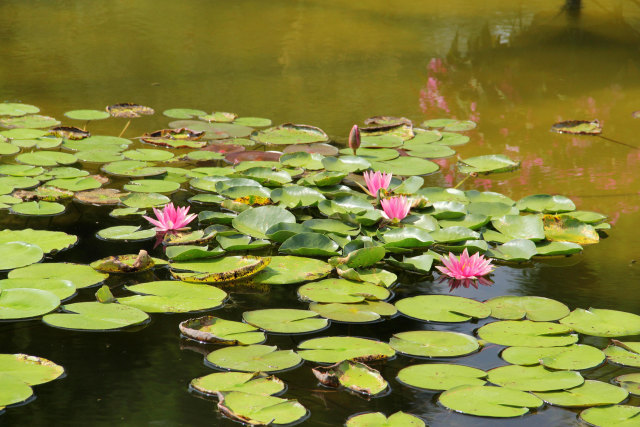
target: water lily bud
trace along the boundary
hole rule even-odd
[[[360,146],[361,142],[360,131],[358,126],[354,125],[351,130],[349,136],[349,146],[353,151],[354,155],[356,155],[357,150]]]

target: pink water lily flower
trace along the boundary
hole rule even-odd
[[[377,197],[379,189],[388,189],[392,178],[392,173],[381,173],[380,171],[372,172],[367,171],[363,174],[366,185],[371,196]]]
[[[392,220],[399,221],[405,218],[408,214],[410,210],[411,205],[411,201],[405,196],[398,196],[390,198],[381,200],[381,204],[383,209],[383,215],[388,219]]]
[[[155,226],[157,232],[165,232],[177,230],[183,228],[196,218],[197,214],[191,214],[187,215],[190,207],[180,207],[176,208],[173,203],[169,203],[161,210],[154,208],[153,210],[156,216],[157,220],[146,216],[142,216]]]
[[[488,274],[493,271],[493,267],[491,263],[491,259],[486,259],[481,254],[477,253],[470,257],[466,248],[458,259],[451,251],[448,256],[443,256],[442,260],[444,267],[437,266],[436,268],[443,274],[452,278],[460,280],[465,279],[477,279]]]

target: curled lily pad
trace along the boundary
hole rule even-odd
[[[570,311],[566,305],[557,301],[543,297],[531,296],[500,296],[484,302],[491,308],[491,316],[503,320],[515,320],[525,318],[535,321],[551,321],[558,320],[568,315]]]
[[[486,255],[491,258],[501,259],[501,260],[517,262],[521,261],[525,261],[530,259],[537,254],[537,249],[535,245],[531,240],[525,239],[515,239],[489,250]],[[485,232],[485,239],[487,238]]]
[[[488,374],[484,371],[479,369],[461,365],[438,363],[429,363],[410,366],[402,369],[398,372],[397,380],[402,383],[410,386],[428,390],[446,390],[463,385],[467,385],[482,386],[486,383],[485,379]]]
[[[270,263],[271,259],[267,257],[233,256],[229,256],[223,258],[200,260],[189,262],[177,262],[171,263],[172,275],[179,280],[190,282],[217,283],[224,283],[247,279],[255,275],[264,269]],[[184,273],[179,270],[189,271]]]
[[[614,382],[618,384],[623,388],[633,395],[638,396],[640,395],[640,373],[633,373],[631,374],[627,374],[618,376],[614,378]]]
[[[49,314],[43,317],[43,320],[47,325],[58,328],[86,331],[96,331],[115,330],[134,325],[138,325],[146,322],[149,318],[145,312],[133,307],[113,303],[105,304],[98,302],[82,302],[62,306],[63,312]]]
[[[363,363],[346,360],[327,367],[320,366],[312,369],[313,373],[320,382],[325,385],[331,387],[337,387],[341,386],[353,391],[369,396],[374,396],[380,394],[388,388],[388,383],[377,370],[371,368]]]
[[[91,267],[87,265],[68,263],[44,263],[40,264],[34,264],[21,268],[12,270],[8,275],[9,279],[30,279],[36,281],[39,279],[59,279],[71,281],[75,287],[79,289],[95,285],[104,281],[108,276],[108,274],[100,273],[96,271]]]
[[[612,426],[627,427],[632,427],[639,424],[640,418],[640,408],[636,406],[622,405],[611,405],[613,406],[597,407],[590,408],[582,411],[579,416],[580,420],[593,426],[602,427]],[[640,113],[638,115],[640,118]]]
[[[393,305],[386,302],[378,301],[364,301],[359,303],[314,303],[310,304],[309,309],[317,313],[323,317],[336,322],[345,323],[367,323],[379,321],[383,317],[393,316],[397,313],[397,309]]]
[[[373,300],[384,300],[390,296],[390,292],[385,288],[376,285],[364,283],[360,283],[342,279],[326,279],[320,281],[309,283],[302,286],[298,289],[298,295],[303,300],[324,303],[346,303],[361,302],[366,299]]]
[[[220,400],[217,407],[228,417],[246,424],[255,425],[275,425],[290,424],[300,420],[307,416],[307,409],[295,400],[278,398],[278,397],[259,395],[235,391],[228,393],[219,393]]]
[[[501,387],[495,387],[472,385],[462,385],[446,391],[440,395],[439,402],[446,407],[454,411],[471,415],[500,418],[515,417],[526,414],[529,410],[538,408],[543,405],[543,401],[534,395],[522,391]]]
[[[253,344],[260,344],[265,341],[265,334],[257,328],[246,323],[231,321],[211,316],[206,316],[198,318],[186,320],[180,323],[179,327],[182,334],[190,338],[203,342],[250,345]]]
[[[481,327],[477,332],[478,336],[482,339],[486,341],[501,345],[510,346],[553,347],[570,345],[576,343],[578,339],[577,334],[571,334],[572,329],[564,325],[548,322],[534,322],[529,320],[519,321],[514,321],[508,320],[490,323]]]
[[[223,255],[224,251],[219,248],[209,250],[207,246],[185,245],[181,245],[177,246],[168,246],[166,249],[166,254],[168,258],[175,262],[182,261],[189,261],[206,258],[214,258]]]
[[[34,244],[17,241],[4,242],[0,243],[0,271],[13,269],[30,265],[41,261],[44,255],[44,251],[38,246]]]
[[[508,172],[516,169],[519,167],[520,163],[513,160],[504,155],[497,154],[499,155],[486,155],[459,160],[457,167],[460,172],[469,174],[474,173],[495,173]]]
[[[349,359],[365,362],[388,358],[395,355],[395,351],[387,344],[379,341],[369,339],[354,337],[341,337],[332,336],[307,340],[299,344],[299,349],[298,353],[303,359],[320,363],[335,363]]]
[[[598,120],[589,121],[579,120],[571,120],[555,123],[551,128],[551,132],[579,135],[598,135],[602,133],[602,128]]]
[[[462,297],[446,295],[420,295],[420,296],[405,298],[396,302],[396,306],[399,311],[407,316],[421,320],[427,321],[446,322],[463,322],[471,320],[473,318],[483,318],[487,317],[491,314],[491,310],[489,306],[477,301]]]
[[[425,423],[420,418],[403,412],[397,412],[391,415],[387,418],[382,412],[372,412],[370,413],[360,414],[350,417],[345,424],[348,427],[425,427]]]
[[[92,262],[90,266],[97,271],[108,273],[135,273],[151,269],[157,265],[166,264],[164,260],[150,257],[145,250],[141,250],[137,255],[133,254],[118,255],[108,257]]]
[[[58,231],[38,230],[34,230],[29,228],[20,230],[11,230],[7,229],[0,231],[0,243],[5,243],[14,241],[18,241],[33,244],[41,248],[44,253],[54,253],[68,248],[74,245],[78,240],[77,236]]]
[[[178,313],[207,310],[220,307],[227,296],[226,292],[212,286],[174,281],[155,281],[126,287],[126,289],[139,295],[118,298],[118,303],[138,308],[149,313]]]
[[[151,239],[156,236],[156,231],[153,229],[140,230],[141,226],[115,226],[113,227],[106,228],[97,232],[97,237],[104,240],[129,241],[141,241]]]
[[[298,366],[301,362],[300,356],[291,350],[278,350],[277,346],[257,345],[251,345],[247,346],[240,346],[228,347],[213,351],[207,355],[206,361],[212,365],[220,369],[247,372],[277,372],[287,370]]]
[[[582,385],[566,390],[559,391],[539,392],[533,393],[538,397],[553,406],[570,407],[579,407],[602,406],[620,403],[627,398],[628,392],[622,388],[603,382],[591,380],[586,380]]]
[[[37,289],[27,288],[16,288],[14,289],[0,289],[0,320],[9,320],[26,319],[46,314],[56,309],[60,304],[60,300],[56,295],[51,292]]]
[[[114,117],[129,118],[136,118],[141,117],[144,115],[151,115],[155,113],[155,112],[152,108],[136,104],[130,103],[123,103],[117,104],[110,105],[106,107],[106,111]]]
[[[260,310],[248,311],[243,313],[243,320],[252,325],[260,328],[268,332],[288,334],[301,334],[319,331],[326,328],[329,324],[327,319],[318,317],[317,313],[309,310],[287,309],[264,309]]]
[[[5,375],[13,377],[30,386],[46,383],[55,380],[64,374],[64,368],[49,360],[44,358],[23,354],[0,354],[0,375]]]
[[[431,270],[432,264],[433,266],[434,256],[425,254],[414,257],[403,257],[402,261],[397,261],[390,258],[385,260],[390,264],[399,268],[413,272],[423,274],[428,274]]]
[[[224,372],[220,373],[215,373],[194,379],[190,383],[190,387],[204,394],[215,394],[219,392],[230,392],[234,391],[252,394],[265,395],[271,395],[276,394],[284,390],[286,386],[280,379],[260,373]]]
[[[534,366],[527,366],[509,365],[492,369],[488,371],[488,380],[494,384],[514,389],[526,391],[550,391],[561,390],[579,386],[584,383],[584,379],[578,372],[572,371],[554,371],[540,365]]]
[[[394,334],[390,340],[390,344],[397,352],[413,356],[426,357],[457,357],[475,352],[480,346],[477,340],[471,336],[460,333],[444,331],[412,331]]]
[[[613,344],[604,349],[604,352],[609,362],[623,366],[640,367],[640,343],[636,342],[622,341],[613,340]]]
[[[251,279],[255,283],[276,285],[285,284],[291,284],[314,280],[327,276],[332,271],[333,267],[324,261],[302,257],[288,256],[276,256],[271,258],[271,263],[262,271]]]
[[[68,126],[56,126],[49,130],[50,134],[60,138],[65,138],[69,140],[81,140],[90,136],[90,133],[82,129],[76,127]]]
[[[567,316],[560,320],[560,323],[567,326],[580,333],[593,336],[608,337],[615,337],[640,334],[640,316],[630,313],[613,310],[590,308],[587,310],[577,308]]]
[[[509,363],[520,365],[536,365],[540,364],[548,368],[559,370],[582,370],[591,368],[601,365],[605,358],[605,354],[597,348],[586,345],[577,344],[561,347],[548,347],[544,348],[528,347],[510,347],[506,349],[501,353],[501,357]]]
[[[227,251],[237,251],[261,249],[269,246],[270,242],[266,240],[254,240],[250,237],[242,234],[231,234],[229,235],[218,235],[216,238],[221,248]]]
[[[286,254],[309,256],[330,256],[337,255],[338,244],[325,235],[318,233],[301,233],[293,236],[284,241],[280,247],[279,251]]]
[[[169,247],[173,246],[194,245],[205,244],[210,242],[217,236],[217,231],[213,230],[205,229],[206,230],[184,231],[171,232],[164,235],[163,244]]]
[[[251,133],[251,139],[257,142],[270,145],[310,144],[311,143],[325,142],[329,140],[328,136],[320,129],[316,127],[305,125],[300,125],[288,123],[282,125]]]

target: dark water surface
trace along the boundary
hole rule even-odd
[[[580,210],[595,210],[609,215],[614,226],[607,238],[560,266],[540,263],[522,268],[499,267],[492,287],[454,290],[450,293],[482,300],[499,295],[538,295],[558,299],[571,307],[619,309],[640,314],[640,188],[638,174],[640,151],[619,143],[640,147],[640,121],[630,115],[640,108],[640,4],[635,1],[585,1],[581,13],[562,9],[563,1],[339,1],[167,1],[163,0],[69,1],[3,0],[0,4],[0,101],[24,102],[40,106],[43,113],[62,119],[64,111],[128,102],[150,105],[158,114],[133,121],[128,136],[165,127],[169,120],[158,112],[171,108],[185,107],[271,118],[276,125],[287,121],[320,126],[339,143],[344,143],[351,125],[373,115],[407,116],[415,122],[440,117],[474,118],[479,124],[468,145],[455,147],[462,158],[482,154],[504,153],[523,162],[521,171],[466,181],[464,189],[495,190],[516,199],[535,193],[560,193],[572,198]],[[0,353],[25,353],[45,357],[66,367],[66,378],[35,387],[36,400],[0,415],[1,426],[205,425],[238,425],[220,416],[214,403],[187,393],[189,380],[213,371],[203,365],[204,354],[213,349],[180,340],[177,324],[192,315],[152,315],[152,323],[139,332],[85,333],[52,329],[37,321],[0,323]],[[393,379],[400,368],[419,361],[402,356],[376,366],[391,384],[392,394],[369,400],[318,386],[309,365],[277,375],[289,385],[285,397],[296,398],[312,412],[305,426],[341,425],[351,414],[366,411],[407,411],[422,417],[429,426],[537,426],[578,425],[575,411],[548,407],[515,420],[485,419],[451,413],[437,404],[437,394],[409,389]],[[0,213],[1,228],[57,228],[81,236],[80,245],[52,259],[87,263],[110,254],[136,252],[141,246],[97,244],[94,231],[117,222],[104,223],[96,212],[89,209],[56,219],[30,221]],[[392,333],[434,327],[400,317],[379,324],[351,326],[334,324],[322,333],[293,337],[269,335],[267,343],[290,349],[306,338],[324,335],[354,335],[388,340]],[[239,320],[243,311],[260,307],[307,308],[296,297],[296,286],[281,286],[266,293],[233,295],[229,303],[213,313],[227,319]],[[549,126],[560,119],[601,119],[606,139],[550,134]],[[395,298],[424,293],[449,293],[447,286],[428,281],[417,284],[402,276]],[[505,364],[497,357],[500,347],[491,345],[479,353],[452,361],[487,369]],[[427,185],[450,186],[459,180],[447,160],[440,172],[425,179]],[[587,378],[605,380],[628,371],[610,365],[584,373]],[[118,134],[121,122],[92,123],[94,134]],[[154,280],[153,273],[132,278],[109,278],[110,285]],[[447,325],[443,329],[471,333],[485,322]],[[428,70],[431,58],[444,58],[446,71]],[[84,290],[73,302],[92,299],[94,290]],[[607,341],[591,339],[586,342],[603,347]]]

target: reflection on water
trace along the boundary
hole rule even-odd
[[[41,106],[44,113],[58,117],[70,109],[97,108],[120,102],[136,102],[159,110],[184,107],[268,117],[279,123],[290,121],[319,126],[343,144],[352,125],[379,114],[409,117],[417,124],[428,118],[453,117],[478,121],[478,128],[470,133],[472,143],[456,148],[461,158],[501,152],[523,163],[516,173],[480,177],[464,182],[463,188],[499,191],[515,199],[534,193],[562,193],[572,198],[581,209],[607,213],[615,225],[608,238],[575,257],[519,267],[499,267],[492,276],[493,286],[450,286],[430,278],[416,284],[402,277],[395,298],[430,293],[460,295],[482,300],[505,294],[547,296],[565,302],[572,308],[593,306],[640,312],[638,251],[640,188],[637,178],[640,151],[613,141],[640,147],[640,121],[630,115],[640,108],[640,5],[635,1],[582,1],[582,9],[562,9],[563,1],[467,1],[407,0],[391,7],[388,2],[304,1],[178,2],[142,0],[134,2],[7,0],[0,2],[0,100],[21,101]],[[37,400],[0,416],[6,425],[238,425],[222,418],[211,403],[186,393],[189,380],[212,372],[202,364],[203,354],[179,343],[177,324],[190,315],[156,316],[147,328],[137,333],[88,334],[44,328],[38,322],[0,323],[0,352],[23,352],[44,356],[67,367],[67,378],[36,387]],[[507,421],[473,418],[449,412],[436,404],[436,394],[408,389],[393,380],[401,367],[420,360],[399,357],[378,367],[391,384],[393,394],[372,401],[319,387],[308,367],[279,375],[289,386],[288,397],[296,398],[313,411],[307,425],[340,425],[351,413],[378,410],[388,413],[401,409],[421,416],[432,426],[479,426],[576,425],[576,411],[547,407],[535,415]],[[306,307],[298,301],[294,287],[281,287],[268,293],[238,294],[216,315],[237,320],[245,309],[258,307]],[[387,340],[394,332],[433,327],[398,316],[386,322],[365,326],[334,325],[318,335],[359,335]],[[548,129],[557,120],[598,118],[604,126],[603,138],[553,134]],[[90,236],[64,256],[84,264],[111,254],[112,246],[93,247]],[[476,354],[452,361],[486,369],[500,365],[499,346],[489,346]],[[88,237],[94,232],[96,214],[85,212],[82,222],[77,212],[55,226]],[[461,181],[453,158],[437,160],[443,171],[426,178],[427,185],[451,186]],[[130,134],[166,127],[167,119],[159,114],[133,121]],[[269,336],[269,344],[290,348],[307,337]],[[124,123],[92,123],[94,133],[117,134]],[[586,373],[585,377],[607,379],[620,373],[610,366]],[[438,328],[468,333],[484,324],[485,320]],[[2,217],[2,227],[24,226],[14,218]],[[34,221],[30,227],[47,227],[47,223]],[[90,300],[91,291],[80,296]]]

